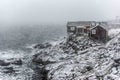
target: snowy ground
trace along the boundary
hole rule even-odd
[[[53,41],[46,42],[42,44],[39,44],[27,45],[26,48],[27,49],[33,50],[31,52],[27,52],[20,50],[14,50],[0,51],[0,80],[34,80],[39,80],[38,76],[42,76],[41,75],[39,71],[42,63],[44,65],[46,70],[49,70],[48,75],[48,80],[102,80],[120,80],[120,34],[118,34],[120,31],[120,29],[113,29],[109,31],[109,34],[112,39],[113,40],[111,40],[105,44],[101,43],[97,41],[90,40],[89,38],[80,38],[80,40],[75,41],[71,42],[67,42],[66,39],[66,38]],[[33,61],[37,63],[37,65],[36,67],[33,63],[32,66],[33,66],[31,69],[31,62]],[[33,75],[35,74],[34,79],[33,79]],[[43,72],[41,73],[45,74],[47,73]],[[37,71],[39,72],[35,72],[34,69]],[[22,61],[22,64],[19,62]],[[37,77],[36,75],[35,73],[37,73]]]
[[[35,52],[37,56],[35,59],[38,61],[42,60],[43,61],[50,61],[51,63],[46,65],[46,69],[49,70],[48,77],[49,80],[102,80],[120,80],[120,54],[120,34],[118,34],[118,35],[107,43],[106,44],[102,44],[98,42],[97,42],[84,38],[76,42],[69,42],[69,44],[66,44],[66,40],[62,40],[52,43],[54,42],[48,44],[51,44],[51,46],[41,47],[43,46],[42,44],[38,45],[39,46],[34,48],[36,48]],[[43,45],[49,45],[47,44],[49,43],[45,44]]]
[[[111,29],[108,31],[108,35],[112,38],[118,34],[119,32],[120,34],[120,29],[119,28],[117,29]]]
[[[8,51],[0,51],[0,80],[32,80],[33,69],[32,71],[32,69],[28,67],[29,56],[23,51],[19,51],[13,50],[15,51],[11,50],[6,50]]]

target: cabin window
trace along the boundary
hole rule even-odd
[[[87,29],[84,29],[84,33],[87,33]]]
[[[96,34],[96,30],[92,30],[92,34]]]
[[[84,31],[84,29],[83,28],[79,28],[78,31],[79,33],[83,33]]]
[[[95,23],[91,23],[91,26],[95,26],[97,24]]]
[[[75,29],[75,27],[71,27],[71,29],[69,30],[74,31]]]

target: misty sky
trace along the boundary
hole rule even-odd
[[[105,20],[114,19],[116,15],[117,16],[120,16],[120,0],[0,0],[0,24],[32,24],[49,23],[63,23],[69,21],[90,20]]]

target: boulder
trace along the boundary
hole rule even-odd
[[[38,44],[33,47],[36,49],[42,49],[47,48],[53,46],[49,43],[44,43],[46,44]]]
[[[12,68],[14,67],[7,67],[3,68],[6,69],[2,72],[7,73],[14,73],[16,71]]]
[[[11,64],[18,65],[22,65],[23,63],[21,59],[17,60],[16,60],[11,63]]]
[[[32,59],[32,62],[38,64],[42,64],[43,63],[42,59],[37,59],[39,58],[35,57]]]
[[[90,66],[86,66],[82,69],[81,73],[83,73],[83,74],[87,72],[92,70],[93,68]]]
[[[55,61],[48,61],[50,60],[43,61],[39,56],[39,54],[37,54],[33,55],[33,57],[32,62],[39,65],[40,64],[45,65],[53,63],[55,63]]]
[[[0,66],[9,66],[11,64],[8,62],[6,62],[2,60],[0,60]]]

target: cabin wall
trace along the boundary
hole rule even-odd
[[[104,42],[106,42],[107,38],[107,34],[108,35],[106,30],[101,27],[97,27],[93,29],[92,29],[89,34],[89,37],[92,39],[98,40]],[[96,30],[96,34],[92,34],[92,30]]]
[[[76,27],[75,26],[67,26],[67,33],[74,33],[75,35],[76,31]],[[74,27],[74,30],[71,30],[71,28],[73,28]]]
[[[75,35],[76,33],[76,27],[74,26],[67,26],[67,31],[68,37],[67,41],[72,41],[75,37],[74,33]],[[74,27],[74,30],[71,30],[72,27]]]
[[[67,31],[69,40],[75,39],[75,37],[82,36],[86,36],[90,38],[90,39],[97,40],[101,41],[105,43],[107,41],[108,35],[108,31],[107,33],[106,29],[102,28],[104,27],[98,26],[90,30],[90,27],[89,26],[84,28],[78,28],[75,26],[67,26]],[[95,34],[92,34],[92,30],[95,30],[96,31]],[[73,30],[73,28],[74,28],[74,29]]]

